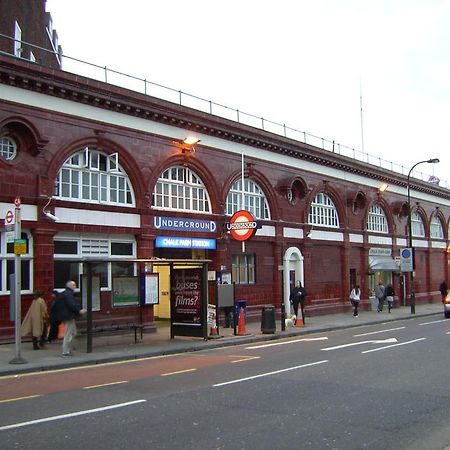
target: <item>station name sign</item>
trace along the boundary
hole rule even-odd
[[[156,217],[154,217],[154,228],[156,229],[176,231],[203,232],[214,233],[217,229],[217,225],[215,221],[185,218]]]
[[[231,217],[230,222],[225,223],[226,230],[231,234],[233,238],[240,241],[244,241],[250,238],[254,233],[260,226],[256,220],[253,217],[251,213],[245,210],[238,211]]]
[[[180,248],[201,249],[212,250],[216,249],[216,240],[214,239],[193,238],[183,237],[157,236],[155,243],[155,247],[160,248]]]

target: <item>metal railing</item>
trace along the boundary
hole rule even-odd
[[[410,168],[399,163],[393,162],[357,149],[290,127],[283,123],[276,122],[272,120],[249,113],[178,90],[141,78],[112,69],[106,66],[102,66],[73,57],[56,53],[52,51],[21,40],[24,45],[44,51],[62,57],[63,71],[69,72],[111,84],[187,107],[269,132],[307,144],[381,168],[407,176]],[[414,170],[410,176],[427,183],[433,177],[428,173]],[[6,35],[0,34],[0,38],[5,38],[11,42],[11,48],[13,48],[15,39]],[[450,188],[446,180],[440,180],[439,187]],[[14,53],[5,53],[11,56]],[[37,60],[36,64],[41,65]]]

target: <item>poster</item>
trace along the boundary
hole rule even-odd
[[[113,279],[113,306],[115,307],[120,306],[139,305],[139,288],[138,277],[117,277]]]
[[[178,269],[173,272],[171,279],[172,301],[172,323],[175,325],[181,325],[198,327],[202,326],[201,316],[202,314],[202,269]]]
[[[145,293],[144,297],[145,301],[145,304],[159,304],[159,273],[145,273]]]

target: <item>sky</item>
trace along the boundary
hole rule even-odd
[[[381,160],[403,165],[405,175],[416,162],[439,157],[439,164],[422,164],[416,169],[441,178],[441,184],[450,187],[450,144],[445,141],[450,114],[450,0],[223,0],[47,0],[47,9],[51,14],[65,55],[129,74],[273,121],[375,156]],[[74,71],[66,61],[64,68]]]

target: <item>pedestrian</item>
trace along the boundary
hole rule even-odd
[[[52,294],[52,301],[50,305],[50,316],[49,320],[50,330],[48,336],[48,341],[51,342],[56,339],[57,339],[58,335],[58,330],[60,323],[59,318],[58,320],[59,312],[58,314],[59,306],[62,303],[58,297],[59,293],[55,288]]]
[[[383,310],[383,306],[385,298],[385,289],[384,284],[382,280],[379,280],[377,285],[375,289],[375,295],[378,301],[378,304],[377,311],[380,312]]]
[[[297,320],[298,316],[298,307],[300,304],[303,323],[305,323],[305,318],[304,307],[305,299],[307,295],[307,292],[300,281],[297,281],[296,285],[293,289],[290,295],[290,302],[293,307],[296,318]]]
[[[391,313],[391,310],[393,306],[394,299],[395,293],[392,284],[388,284],[386,287],[385,292],[385,296],[388,303],[388,312]]]
[[[439,289],[442,297],[442,303],[444,303],[447,296],[448,290],[447,284],[446,283],[444,279],[440,285]]]
[[[38,291],[33,294],[33,300],[27,313],[23,321],[21,331],[22,336],[24,336],[31,333],[32,337],[33,349],[38,350],[44,347],[46,338],[47,326],[46,326],[48,318],[47,306],[43,296],[43,291]]]
[[[360,297],[361,293],[359,285],[355,285],[350,294],[350,300],[353,307],[353,315],[355,317],[359,317],[358,310],[360,299]]]
[[[66,289],[59,295],[58,301],[62,302],[58,306],[58,314],[57,318],[59,321],[64,323],[64,337],[62,347],[62,357],[72,356],[72,348],[73,340],[77,333],[77,331],[75,319],[81,315],[86,313],[86,310],[82,309],[80,305],[76,302],[74,292],[76,288],[76,284],[73,280],[66,283]]]

